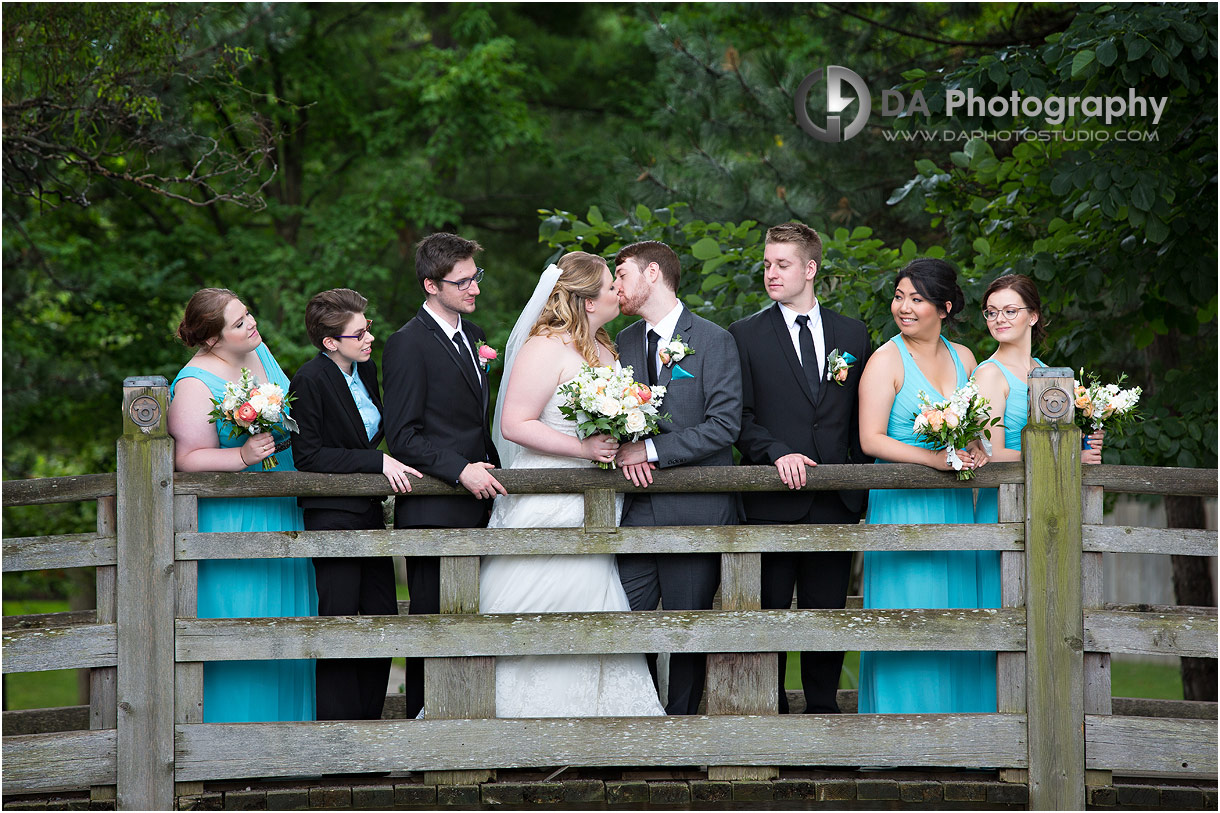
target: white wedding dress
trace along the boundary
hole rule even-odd
[[[496,663],[496,708],[498,717],[664,716],[643,654],[498,657]],[[614,555],[499,555],[482,557],[480,581],[480,613],[530,613],[628,611],[630,607],[620,581]],[[582,494],[514,495],[496,497],[489,528],[533,528],[582,527],[584,519],[584,499]],[[511,468],[566,468],[594,466],[590,461],[544,454],[522,447],[511,464]],[[554,394],[539,417],[546,426],[575,437],[575,425],[559,413],[560,396]],[[621,516],[622,495],[617,496],[616,523]]]

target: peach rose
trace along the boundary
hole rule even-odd
[[[638,387],[637,395],[641,404],[646,404],[652,399],[652,393],[649,387],[643,384],[639,384]]]
[[[936,410],[928,414],[928,421],[930,426],[933,431],[940,431],[944,424],[944,417],[942,411]]]
[[[841,383],[845,381],[849,373],[849,369],[845,367],[837,371],[834,375],[835,380]]]

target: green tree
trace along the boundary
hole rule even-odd
[[[1038,46],[1011,48],[968,61],[957,69],[918,77],[909,87],[941,100],[947,88],[968,89],[983,97],[1018,92],[1036,96],[1127,97],[1130,92],[1169,100],[1159,122],[1131,116],[1112,126],[1080,114],[1053,131],[1043,121],[1014,118],[967,120],[964,124],[1018,132],[1009,142],[971,141],[946,163],[918,162],[919,174],[891,198],[919,197],[949,235],[949,253],[983,281],[1008,272],[1026,273],[1038,280],[1050,320],[1053,361],[1090,368],[1111,381],[1124,371],[1144,388],[1141,428],[1107,447],[1106,461],[1168,466],[1216,466],[1217,454],[1217,330],[1217,206],[1216,7],[1175,4],[1152,6],[1097,6],[1083,10],[1066,30]],[[1215,606],[1215,597],[1204,560],[1174,556],[1175,587],[1181,604]],[[1183,658],[1185,696],[1194,699],[1216,698],[1216,661]],[[1171,496],[1165,500],[1170,527],[1203,527],[1202,500]],[[1039,128],[1059,137],[1038,141]]]

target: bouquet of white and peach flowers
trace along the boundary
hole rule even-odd
[[[1103,385],[1095,373],[1086,374],[1081,368],[1080,377],[1075,386],[1075,421],[1086,434],[1095,433],[1106,427],[1113,431],[1120,430],[1127,420],[1135,417],[1135,408],[1142,393],[1142,388],[1136,387],[1125,389],[1120,388],[1126,379],[1126,374],[1121,375],[1116,383]]]
[[[246,433],[252,435],[282,427],[287,432],[299,432],[298,424],[287,414],[287,408],[294,396],[285,394],[280,386],[270,383],[260,384],[255,381],[249,369],[242,367],[240,381],[226,382],[222,400],[211,399],[214,406],[209,415],[212,423],[227,421],[233,425],[229,437],[233,438]],[[272,455],[262,460],[262,468],[267,471],[277,464],[276,456]]]
[[[965,468],[956,451],[977,438],[990,453],[990,427],[1000,422],[1000,417],[990,418],[990,402],[979,394],[975,383],[972,379],[965,385],[954,391],[947,400],[932,403],[922,390],[918,395],[923,405],[914,415],[914,432],[919,439],[931,444],[933,449],[944,449],[946,453],[946,462],[954,468],[960,480],[973,479],[973,471]]]
[[[557,391],[565,400],[558,406],[562,416],[576,423],[578,436],[583,439],[599,433],[611,436],[621,442],[629,442],[656,433],[659,421],[669,417],[658,412],[667,388],[660,386],[649,386],[634,380],[632,368],[628,366],[618,370],[605,366],[593,367],[583,363],[576,377],[559,387]],[[600,468],[609,468],[611,464],[599,463]]]

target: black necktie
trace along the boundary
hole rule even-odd
[[[647,350],[648,382],[650,386],[656,386],[658,382],[658,377],[656,369],[656,363],[659,339],[659,335],[654,330],[648,330],[647,335]]]
[[[795,320],[798,326],[799,335],[798,342],[801,354],[802,366],[812,394],[816,397],[820,387],[820,376],[817,355],[811,331],[808,326],[810,320],[808,315],[798,315]]]
[[[472,367],[474,366],[474,360],[467,345],[463,340],[459,332],[455,332],[451,337],[458,349],[459,355],[464,359],[466,363]],[[479,377],[476,369],[476,381]]]

